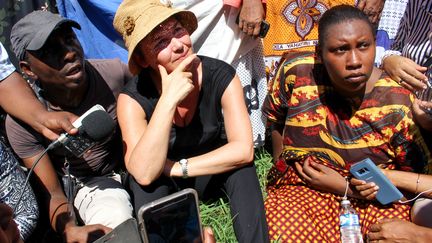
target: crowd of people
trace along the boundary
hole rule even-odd
[[[370,242],[427,242],[432,236],[432,147],[430,134],[432,130],[432,102],[423,95],[432,85],[432,1],[401,0],[406,8],[391,48],[383,52],[376,67],[377,31],[382,11],[390,0],[290,1],[268,0],[264,5],[260,0],[228,1],[196,1],[122,0],[115,13],[112,26],[122,37],[128,54],[126,64],[118,59],[88,59],[75,32],[81,29],[80,23],[45,10],[33,11],[14,23],[10,35],[11,48],[18,61],[17,68],[13,65],[4,47],[0,42],[0,104],[7,116],[2,120],[0,139],[0,242],[93,242],[135,216],[143,205],[186,188],[195,188],[201,201],[227,197],[237,242],[337,242],[341,241],[339,213],[342,197],[346,195],[359,215],[362,236]],[[71,124],[95,105],[100,105],[114,123],[112,131],[94,144],[91,149],[78,156],[57,143],[62,136],[80,136],[81,132]],[[386,206],[375,200],[380,189],[375,183],[352,178],[349,169],[355,162],[370,158],[405,197]],[[254,162],[255,148],[267,147],[273,155],[273,164],[268,173],[265,199],[262,193]],[[203,242],[215,242],[214,234],[208,228],[203,231]],[[271,24],[267,37],[259,36],[264,18]],[[55,236],[46,237],[48,231]]]

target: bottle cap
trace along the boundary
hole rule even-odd
[[[341,205],[350,205],[350,201],[348,199],[344,199],[341,201]]]

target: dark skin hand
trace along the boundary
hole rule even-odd
[[[413,109],[412,109],[415,120],[417,124],[418,124],[425,129],[429,131],[432,131],[432,115],[427,114],[422,108],[427,108],[432,109],[432,102],[421,101],[421,100],[416,99],[413,105]]]
[[[425,74],[427,67],[420,66],[412,60],[408,58],[396,55],[391,55],[383,60],[382,68],[388,73],[391,78],[397,82],[403,87],[409,90],[413,93],[428,89],[431,89],[425,84],[428,82],[428,78]],[[432,108],[432,102],[423,101],[416,99],[412,109],[414,117],[417,123],[425,129],[432,132],[432,117],[424,112],[420,107],[428,108]]]
[[[35,120],[36,125],[32,127],[40,133],[45,137],[51,140],[57,139],[60,134],[66,131],[68,133],[72,135],[77,133],[79,130],[72,126],[72,122],[76,120],[78,117],[72,113],[66,112],[50,112],[46,111],[46,112],[39,114],[40,118]]]
[[[361,196],[368,200],[375,200],[379,189],[379,187],[373,182],[366,183],[365,181],[354,178],[351,178],[350,183],[350,184],[354,186]]]
[[[98,239],[111,231],[111,229],[100,224],[94,224],[96,225],[74,226],[76,225],[67,226],[65,229],[64,238],[66,243],[81,243],[92,242]]]
[[[370,226],[370,231],[367,236],[370,243],[391,243],[389,242],[398,243],[415,243],[430,242],[431,237],[432,233],[432,229],[419,226],[407,221],[402,220],[398,219],[379,219],[378,223]]]
[[[341,195],[343,195],[345,190],[346,182],[344,177],[334,170],[326,166],[316,163],[313,158],[309,157],[304,161],[303,166],[300,163],[296,162],[295,165],[298,173],[303,179],[309,185],[314,188],[325,191]]]
[[[381,14],[382,11],[384,6],[385,0],[359,0],[357,8],[363,11],[368,17],[370,21],[374,24],[378,24]]]
[[[426,81],[428,80],[425,74],[427,68],[419,65],[412,60],[408,58],[402,56],[396,55],[392,55],[387,57],[383,60],[382,67],[389,76],[394,80],[399,83],[404,87],[408,89],[413,92],[417,90],[425,89],[427,88]]]
[[[239,28],[246,34],[253,37],[258,37],[260,30],[260,25],[265,15],[264,9],[261,0],[244,0],[241,9],[239,17]]]
[[[388,73],[391,78],[399,83],[403,87],[409,90],[414,93],[426,89],[430,89],[425,83],[429,81],[425,73],[427,68],[419,65],[415,63],[415,62],[408,58],[396,55],[392,55],[384,59],[382,67]],[[417,123],[425,129],[432,132],[432,117],[424,112],[420,107],[427,108],[432,108],[432,102],[423,101],[416,99],[412,109],[414,117]]]
[[[299,163],[295,163],[295,167],[300,177],[309,185],[313,188],[343,196],[345,192],[347,184],[345,178],[333,169],[324,165],[317,163],[311,156],[304,161],[303,166]],[[360,199],[367,199],[355,189],[356,187],[348,186],[347,196]],[[367,196],[369,194],[363,193]]]

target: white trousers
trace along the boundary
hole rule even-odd
[[[92,224],[101,224],[110,228],[114,228],[126,220],[132,217],[133,208],[130,202],[130,196],[122,186],[120,176],[119,174],[114,174],[111,176],[94,177],[87,181],[82,188],[78,191],[74,201],[74,205],[85,225]]]

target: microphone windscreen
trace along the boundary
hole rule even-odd
[[[96,141],[99,141],[105,138],[112,133],[116,125],[116,124],[110,115],[106,111],[100,110],[96,110],[85,117],[82,121],[82,125],[80,128],[91,138]]]

